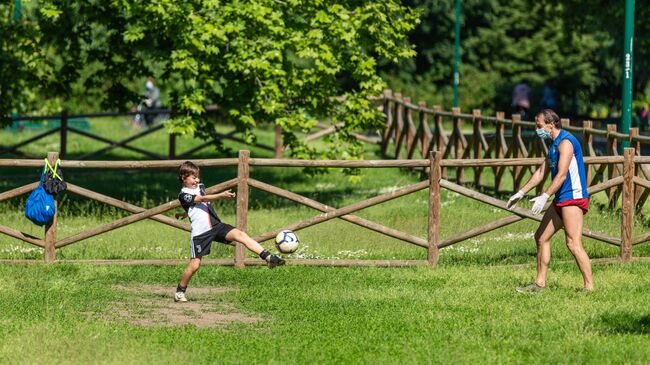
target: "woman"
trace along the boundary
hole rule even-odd
[[[546,168],[550,168],[552,180],[549,186],[542,195],[530,200],[534,202],[532,212],[538,215],[543,209],[549,197],[555,193],[555,198],[550,208],[545,213],[535,234],[535,238],[537,245],[537,273],[535,282],[515,289],[519,292],[542,292],[546,286],[547,273],[550,260],[550,240],[557,231],[564,228],[567,246],[574,257],[583,277],[585,291],[594,291],[594,286],[589,258],[582,245],[582,237],[583,219],[588,210],[588,198],[586,177],[582,155],[582,148],[578,140],[570,133],[562,129],[560,118],[552,109],[545,109],[538,113],[535,119],[537,135],[546,140],[553,140],[549,149],[548,157],[534,173],[525,186],[508,200],[506,207],[510,209],[530,190],[542,182]]]

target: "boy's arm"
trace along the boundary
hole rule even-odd
[[[237,194],[231,191],[232,190],[228,190],[220,193],[214,194],[209,194],[201,196],[202,195],[197,195],[193,198],[195,203],[200,202],[204,202],[219,199],[225,199],[234,198]]]

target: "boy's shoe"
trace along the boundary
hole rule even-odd
[[[188,300],[186,297],[184,292],[176,292],[174,298],[175,302],[187,302]]]
[[[519,287],[516,288],[516,291],[520,293],[538,293],[542,292],[545,288],[540,286],[536,283],[532,283],[527,285]]]
[[[267,263],[268,268],[272,269],[273,268],[277,266],[280,266],[285,264],[285,260],[275,255],[271,255],[268,260]]]

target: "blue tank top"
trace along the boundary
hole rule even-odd
[[[587,186],[585,169],[582,152],[582,148],[577,138],[570,133],[564,130],[560,130],[560,132],[556,139],[553,140],[548,153],[548,162],[550,169],[552,178],[556,177],[558,170],[559,154],[558,147],[563,140],[569,140],[573,147],[573,154],[569,166],[566,179],[560,188],[555,194],[554,202],[560,202],[568,200],[577,199],[588,198]]]

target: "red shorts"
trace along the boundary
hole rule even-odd
[[[576,206],[580,208],[583,212],[583,214],[587,214],[588,210],[589,199],[587,198],[583,198],[579,199],[573,199],[567,200],[560,202],[554,202],[553,204],[558,214],[561,215],[561,207],[570,206]]]

